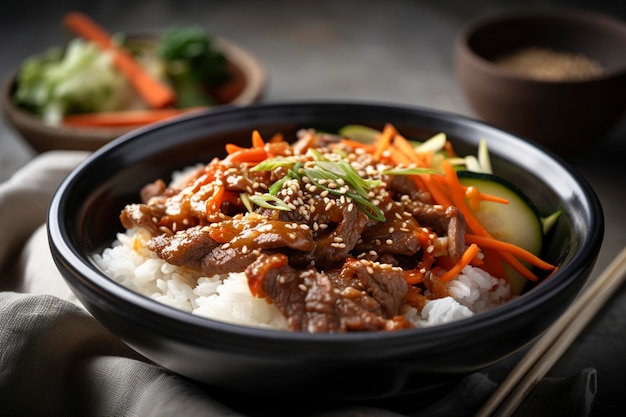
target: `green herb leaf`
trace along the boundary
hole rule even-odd
[[[290,167],[294,165],[297,161],[293,158],[285,157],[274,157],[261,162],[252,168],[251,171],[271,171],[277,168],[282,167]]]
[[[430,168],[423,168],[415,167],[413,168],[401,168],[385,170],[380,173],[383,175],[413,175],[430,174],[434,174],[438,172]]]
[[[248,195],[248,199],[253,203],[260,207],[285,211],[291,211],[292,209],[289,205],[279,198],[269,194],[255,194],[253,195]]]

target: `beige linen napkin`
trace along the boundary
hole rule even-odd
[[[0,340],[0,416],[242,416],[376,417],[425,416],[470,416],[497,386],[484,374],[477,373],[466,378],[447,396],[424,409],[406,409],[391,411],[381,406],[343,405],[339,407],[315,407],[315,402],[304,405],[275,398],[250,400],[245,394],[232,395],[195,383],[150,363],[128,347],[96,321],[80,304],[66,285],[55,266],[50,252],[44,223],[52,195],[65,176],[89,154],[82,152],[66,152],[56,151],[40,155],[0,186]],[[595,370],[585,370],[568,380],[543,380],[536,394],[529,397],[518,415],[550,416],[557,410],[567,410],[570,416],[588,416],[595,393]]]

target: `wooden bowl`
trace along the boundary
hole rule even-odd
[[[13,98],[16,87],[16,73],[7,79],[2,87],[1,98],[2,111],[7,121],[26,141],[37,152],[62,149],[67,150],[83,150],[92,151],[128,132],[140,126],[107,128],[103,127],[92,128],[55,126],[48,125],[35,115],[16,105]],[[221,38],[215,38],[215,45],[226,57],[229,70],[231,76],[230,80],[215,89],[214,94],[220,105],[242,106],[259,101],[264,94],[267,82],[267,70],[260,60],[248,51],[236,44]]]
[[[470,106],[479,117],[495,126],[523,136],[561,154],[573,154],[581,151],[598,141],[616,125],[626,112],[626,24],[613,17],[581,10],[558,8],[500,12],[488,14],[468,23],[457,38],[456,49],[456,70],[462,90]],[[585,56],[601,65],[604,70],[601,75],[580,79],[548,79],[534,78],[498,65],[498,57],[519,51],[525,48],[540,48],[578,56]]]

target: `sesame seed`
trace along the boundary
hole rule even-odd
[[[303,284],[299,284],[298,287],[301,291],[305,292],[309,289]]]
[[[369,265],[366,269],[367,271],[370,275],[374,274],[374,269],[370,266]]]
[[[384,242],[388,245],[392,245],[393,244],[393,240],[392,239],[388,239]]]
[[[248,251],[248,247],[245,245],[244,245],[241,250],[243,254],[246,254]]]

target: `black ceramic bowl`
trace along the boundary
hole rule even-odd
[[[467,118],[415,108],[376,104],[331,102],[268,104],[236,109],[220,109],[134,131],[97,151],[67,177],[54,197],[49,214],[49,235],[53,256],[66,281],[86,308],[102,323],[134,349],[160,365],[195,380],[229,390],[267,395],[336,400],[360,400],[415,394],[415,402],[432,397],[436,391],[458,381],[462,377],[505,358],[534,340],[566,309],[586,281],[599,250],[603,235],[603,214],[597,198],[584,179],[557,158],[512,135]],[[202,318],[166,306],[127,289],[106,277],[92,262],[92,256],[110,244],[121,228],[118,216],[125,204],[138,201],[140,187],[158,178],[168,178],[173,170],[224,155],[224,143],[233,142],[248,145],[253,128],[266,137],[281,131],[288,137],[298,129],[309,127],[332,131],[351,122],[380,128],[391,121],[405,136],[424,139],[438,132],[445,132],[460,154],[475,153],[479,138],[487,138],[495,171],[521,187],[545,213],[562,210],[562,216],[551,235],[544,258],[560,267],[551,277],[508,304],[466,320],[431,328],[393,332],[337,334],[305,334],[246,327]]]

